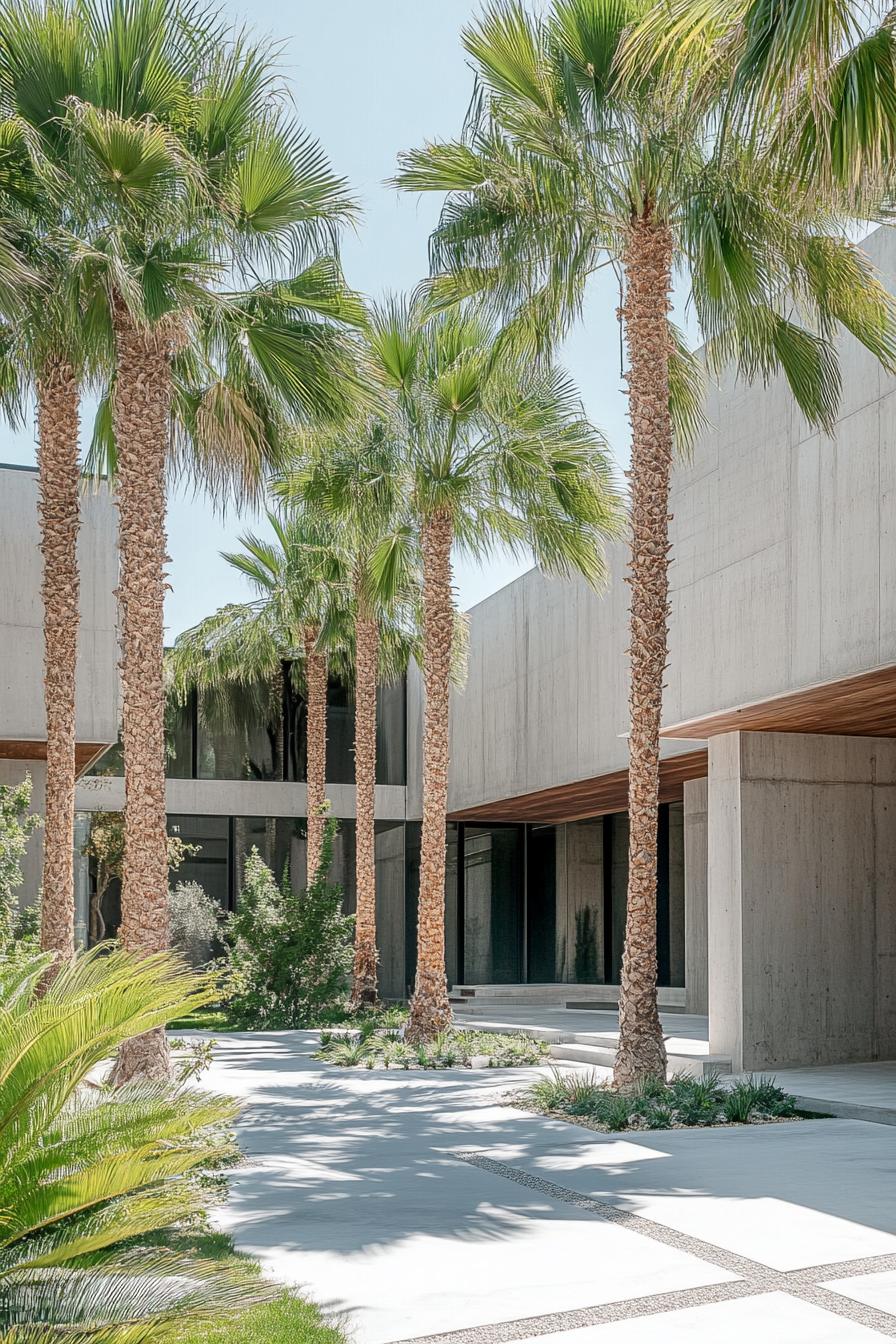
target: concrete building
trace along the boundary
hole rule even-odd
[[[33,469],[0,464],[0,644],[0,784],[16,784],[29,774],[33,784],[32,807],[37,814],[43,812],[46,771],[46,738],[42,680],[43,650],[41,587],[42,558],[39,549],[37,472]],[[107,489],[86,490],[81,502],[82,516],[78,547],[81,580],[76,715],[76,760],[79,771],[84,771],[117,735],[118,717],[117,636],[114,591],[117,582],[116,511]],[[31,838],[23,869],[26,895],[34,896],[40,885],[43,854],[42,832],[38,829]],[[79,935],[84,936],[87,893],[82,885],[76,914]]]
[[[658,927],[662,1002],[709,1014],[710,1051],[746,1069],[893,1057],[896,1052],[896,533],[896,381],[849,337],[842,342],[843,396],[834,436],[819,435],[805,423],[782,378],[753,388],[727,380],[709,396],[708,426],[690,460],[676,465],[673,481],[670,652],[665,699]],[[476,607],[471,615],[469,683],[453,704],[451,804],[458,853],[452,873],[458,915],[452,948],[458,980],[582,980],[607,983],[586,998],[614,997],[624,916],[627,694],[627,592],[622,549],[613,555],[610,591],[599,599],[582,583],[553,582],[535,570]],[[892,287],[896,270],[896,233],[882,229],[867,245]]]

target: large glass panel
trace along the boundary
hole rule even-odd
[[[526,914],[527,978],[530,983],[554,983],[556,976],[556,827],[548,825],[533,825],[527,829],[527,907]]]
[[[305,818],[236,817],[233,821],[235,892],[236,899],[244,883],[246,859],[254,847],[280,883],[287,872],[293,891],[301,891],[306,884],[306,864],[307,844]],[[354,910],[356,895],[355,868],[355,822],[341,819],[334,841],[330,880],[342,888],[344,895],[343,907],[349,913]]]
[[[225,910],[231,908],[230,853],[230,823],[228,817],[214,816],[168,815],[168,834],[177,836],[188,845],[195,846],[197,851],[183,862],[177,872],[170,875],[171,883],[197,881],[207,894]]]
[[[405,826],[403,822],[382,821],[376,823],[375,836],[377,941],[380,955],[378,981],[380,997],[387,999],[401,999],[405,993]]]
[[[523,827],[484,827],[464,825],[463,892],[464,931],[463,944],[464,981],[468,983],[513,983],[522,980],[523,870]]]
[[[658,983],[663,986],[682,986],[684,982],[684,899],[683,810],[682,803],[661,804],[658,815],[657,928]],[[629,827],[627,813],[604,817],[605,836],[604,867],[608,901],[609,951],[606,968],[608,982],[619,984],[624,943],[628,872],[628,849]]]
[[[559,980],[583,984],[601,983],[604,977],[604,927],[605,909],[604,866],[604,828],[606,819],[597,818],[568,823],[563,829],[562,860],[558,880],[559,895],[557,915],[557,971]]]
[[[406,781],[405,716],[405,688],[403,680],[377,689],[377,783],[403,785]],[[354,742],[355,720],[353,699],[347,688],[332,678],[328,684],[326,778],[329,783],[352,785],[355,781]],[[307,743],[307,717],[304,697],[289,687],[285,699],[286,725],[287,778],[301,782],[306,779]]]
[[[405,983],[412,991],[416,974],[417,944],[417,920],[420,871],[421,822],[411,821],[406,824],[405,841]],[[459,973],[456,967],[449,968],[447,972],[450,983],[457,980]]]
[[[331,679],[328,686],[327,719],[327,743],[326,780],[336,784],[353,784],[355,780],[354,747],[354,706],[345,687]]]
[[[463,975],[463,951],[459,944],[462,930],[459,909],[459,836],[461,829],[456,822],[448,822],[446,830],[445,926],[446,972],[450,988],[458,983]]]
[[[331,679],[328,685],[327,708],[326,778],[328,783],[354,784],[354,712],[346,688]],[[286,700],[287,778],[304,783],[307,776],[307,712],[305,698],[289,686]]]
[[[166,774],[168,778],[185,779],[193,777],[194,728],[196,713],[196,696],[191,694],[184,704],[179,704],[170,698],[166,701],[165,720],[166,746]]]
[[[279,681],[275,684],[259,683],[212,692],[205,691],[200,695],[198,710],[198,777],[202,779],[277,780],[283,777],[283,743],[282,692]]]
[[[378,689],[377,703],[377,760],[376,779],[378,784],[389,785],[404,785],[406,781],[406,691],[405,678]]]

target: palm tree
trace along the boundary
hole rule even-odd
[[[214,15],[167,0],[97,0],[78,9],[64,48],[66,59],[34,64],[31,46],[23,40],[10,67],[17,95],[32,83],[37,91],[35,161],[67,225],[62,234],[82,289],[81,330],[110,382],[101,425],[116,441],[120,524],[123,721],[127,833],[121,934],[128,948],[148,950],[167,944],[162,648],[165,545],[165,475],[171,454],[174,410],[191,447],[196,429],[205,434],[201,466],[220,479],[223,457],[236,440],[249,445],[249,466],[267,455],[266,423],[249,393],[260,393],[294,414],[340,410],[354,379],[351,360],[334,323],[344,290],[333,255],[337,227],[354,211],[344,183],[332,174],[318,146],[293,126],[272,75],[271,53],[240,40],[228,45]],[[119,1076],[166,1069],[163,1038],[126,1046]],[[230,297],[221,288],[230,276],[247,286]],[[284,282],[274,275],[286,261],[299,273]]]
[[[326,716],[329,648],[333,646],[334,632],[344,630],[349,574],[331,522],[321,511],[295,508],[282,515],[270,511],[266,516],[274,537],[270,540],[247,533],[239,539],[243,550],[223,557],[254,586],[258,596],[248,603],[227,605],[178,637],[168,658],[173,691],[182,696],[194,688],[217,693],[252,683],[268,686],[279,684],[285,664],[294,684],[305,691],[307,718],[307,870],[310,881],[319,868],[326,813]]]
[[[21,426],[26,399],[35,395],[38,445],[38,510],[43,568],[41,593],[44,612],[44,690],[47,764],[41,922],[41,946],[64,960],[74,952],[74,885],[73,846],[75,763],[75,681],[79,611],[77,544],[79,521],[79,387],[84,375],[84,352],[76,315],[78,296],[65,253],[53,240],[60,218],[29,158],[27,138],[27,107],[21,106],[10,70],[15,24],[0,39],[0,107],[4,121],[0,133],[0,211],[7,222],[2,235],[15,238],[19,257],[27,257],[30,280],[13,295],[4,288],[0,298],[3,320],[0,332],[0,400],[5,417],[14,427]],[[37,37],[64,39],[67,33],[61,13]]]
[[[372,312],[367,339],[378,374],[394,396],[401,454],[400,481],[415,526],[405,534],[405,544],[419,545],[422,558],[422,632],[425,703],[423,754],[423,807],[416,980],[407,1033],[410,1040],[428,1040],[450,1020],[445,965],[445,838],[449,753],[449,695],[455,627],[452,581],[452,549],[482,558],[500,544],[518,552],[529,550],[548,571],[563,573],[576,569],[597,585],[604,578],[603,541],[620,530],[620,510],[603,439],[588,422],[568,378],[551,365],[535,372],[514,354],[480,313],[465,310],[431,317],[422,303],[394,301]],[[396,563],[398,538],[389,540],[374,559],[374,569]]]
[[[360,415],[340,430],[311,432],[301,437],[298,447],[302,465],[288,473],[275,487],[285,498],[302,500],[313,510],[321,509],[334,524],[351,578],[352,639],[340,641],[351,655],[346,670],[354,682],[355,717],[356,871],[355,955],[353,967],[351,1001],[355,1008],[377,1002],[377,967],[375,818],[377,685],[403,676],[412,653],[415,608],[419,589],[417,567],[409,539],[406,499],[401,487],[400,456],[393,423],[388,417]]]
[[[477,93],[463,137],[403,155],[398,181],[403,188],[449,192],[432,244],[434,301],[444,304],[480,294],[508,321],[508,339],[538,358],[580,317],[587,279],[605,263],[617,268],[625,285],[621,313],[629,364],[627,376],[631,427],[631,599],[629,785],[630,846],[625,949],[622,966],[616,1084],[628,1089],[648,1075],[665,1074],[665,1050],[656,1002],[656,897],[659,735],[667,651],[669,482],[675,436],[674,403],[685,393],[677,438],[681,445],[700,423],[696,370],[668,319],[673,272],[683,275],[714,366],[732,361],[750,378],[783,370],[808,420],[829,428],[835,416],[839,385],[833,337],[842,323],[891,368],[896,354],[892,303],[861,254],[848,242],[835,200],[797,194],[778,145],[758,146],[719,116],[720,106],[682,78],[677,85],[640,62],[628,73],[619,68],[626,34],[647,12],[647,0],[554,0],[544,16],[530,16],[517,0],[497,0],[462,36],[477,73]]]

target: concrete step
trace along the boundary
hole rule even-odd
[[[475,1005],[504,1006],[551,1006],[598,1010],[618,1006],[619,985],[584,985],[561,983],[557,984],[501,984],[473,985],[461,984],[452,986],[448,996],[452,1003]],[[683,1011],[685,1007],[685,989],[677,987],[661,987],[658,991],[658,1004],[662,1010]]]
[[[611,1068],[615,1065],[616,1045],[614,1039],[600,1044],[586,1044],[579,1042],[560,1042],[550,1045],[550,1056],[559,1061],[589,1064],[595,1067]],[[713,1072],[731,1074],[731,1061],[722,1057],[694,1054],[670,1054],[668,1056],[668,1076],[681,1073],[696,1077],[703,1077]]]

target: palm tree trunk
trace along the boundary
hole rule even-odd
[[[411,1042],[427,1042],[451,1021],[445,965],[445,901],[446,823],[449,752],[449,704],[453,619],[451,552],[453,529],[451,516],[442,512],[433,514],[424,524],[422,536],[423,580],[424,690],[423,795],[416,983],[405,1037]]]
[[[73,367],[62,358],[48,359],[37,385],[37,410],[39,453],[39,512],[43,561],[42,595],[44,615],[44,682],[47,753],[46,795],[40,937],[42,950],[56,954],[57,964],[74,955],[74,815],[76,723],[75,718],[76,670],[79,617],[79,581],[77,547],[79,520],[79,388]]]
[[[377,999],[376,886],[375,851],[376,710],[379,636],[377,623],[365,611],[362,600],[358,596],[355,635],[355,760],[356,790],[356,909],[355,942],[351,1002],[354,1007],[375,1003]]]
[[[672,450],[672,429],[669,405],[669,351],[668,316],[671,284],[672,241],[668,228],[648,215],[632,221],[624,258],[626,293],[623,315],[630,366],[628,377],[632,441],[630,474],[632,546],[631,565],[629,799],[629,863],[626,926],[620,990],[620,1034],[614,1077],[616,1087],[629,1091],[647,1076],[666,1076],[666,1054],[657,1005],[656,900],[660,724],[668,639],[668,508]]]
[[[169,947],[167,834],[166,830],[163,650],[164,630],[166,473],[171,395],[172,334],[135,328],[124,314],[116,322],[117,360],[113,417],[118,456],[118,501],[120,521],[120,584],[122,727],[125,791],[125,849],[122,886],[120,939],[126,950],[139,954],[157,953]],[[116,1084],[135,1078],[164,1078],[170,1074],[170,1060],[164,1030],[160,1028],[122,1044],[115,1070]]]
[[[326,758],[327,656],[315,648],[320,631],[314,626],[307,626],[304,632],[305,672],[307,699],[307,753],[306,776],[307,818],[307,882],[311,882],[317,873],[320,863],[324,830],[328,809],[325,784]]]

